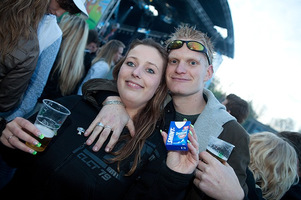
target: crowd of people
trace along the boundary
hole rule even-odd
[[[101,35],[95,30],[89,30],[86,20],[88,15],[82,0],[2,0],[0,4],[0,164],[0,195],[15,198],[20,198],[31,192],[35,199],[183,199],[251,200],[255,199],[272,200],[301,199],[300,171],[301,147],[301,133],[288,131],[276,133],[264,132],[250,134],[240,125],[247,119],[249,112],[248,102],[234,94],[229,94],[221,104],[205,85],[214,75],[213,65],[214,51],[212,42],[206,34],[189,25],[179,25],[163,46],[151,39],[133,40],[128,46],[108,34],[105,41],[100,41]],[[24,143],[39,145],[39,141],[31,135],[40,136],[44,134],[32,124],[44,98],[55,100],[69,109],[71,114],[59,130],[44,152],[37,152]],[[169,151],[165,148],[170,121],[191,121],[188,137],[188,151]],[[221,162],[205,150],[210,136],[217,137],[235,146],[227,162]],[[79,126],[84,130],[84,135],[77,134]]]

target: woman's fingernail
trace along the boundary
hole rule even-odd
[[[189,130],[189,132],[193,137],[193,134],[191,130]]]
[[[187,140],[188,143],[191,144],[190,140]]]
[[[38,143],[34,145],[37,147],[41,147],[41,143]]]
[[[89,138],[86,142],[87,145],[90,145],[92,142]]]
[[[183,121],[187,121],[186,117],[185,119],[184,117]]]
[[[193,128],[194,128],[194,125],[192,124],[189,125]]]
[[[32,149],[30,149],[29,152],[30,153],[33,155],[36,155],[37,153],[38,152]]]
[[[39,136],[40,139],[43,139],[44,137],[43,133],[42,135],[41,133]]]
[[[162,133],[163,132],[160,128],[160,133]]]

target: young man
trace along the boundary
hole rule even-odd
[[[210,91],[204,88],[205,82],[209,80],[213,74],[212,57],[213,59],[213,47],[208,36],[192,27],[186,26],[180,26],[167,42],[167,49],[169,52],[169,60],[166,73],[166,81],[171,94],[172,100],[165,107],[165,118],[174,120],[181,121],[185,118],[193,123],[197,134],[200,150],[200,159],[194,182],[195,186],[191,188],[188,198],[193,199],[197,197],[208,198],[204,193],[214,198],[231,199],[242,199],[248,191],[246,183],[246,170],[250,160],[248,147],[249,141],[249,137],[247,133],[234,118],[227,112],[225,108],[215,97]],[[116,113],[105,111],[106,105],[98,116],[92,123],[86,133],[87,136],[92,132],[86,144],[91,144],[101,131],[102,132],[94,148],[97,152],[109,134],[109,130],[104,130],[100,127],[96,126],[99,122],[112,127],[113,136],[107,145],[105,150],[110,151],[114,145],[122,128],[120,124],[127,124],[130,131],[134,132],[134,128],[132,124],[124,114]],[[214,173],[209,174],[210,170],[215,168],[216,162],[209,162],[208,159],[209,154],[205,152],[210,134],[235,145],[235,147],[228,161],[229,165],[225,165],[224,171],[229,171],[232,166],[240,184],[240,187],[235,176],[232,180],[226,179],[226,174],[220,179],[212,177]],[[106,107],[116,106],[116,110],[122,110],[122,106],[118,105],[110,105]],[[218,187],[214,188],[213,185],[223,186],[228,188]],[[212,184],[214,180],[219,184]],[[236,185],[231,188],[229,187],[235,183]],[[220,165],[219,169],[224,167]],[[216,189],[219,191],[212,191]],[[103,89],[108,90],[108,88]]]
[[[87,16],[88,16],[87,9],[86,11],[85,4],[86,0],[51,0],[49,5],[48,12],[58,17],[62,16],[65,12],[69,12],[71,14],[75,14],[82,13]]]
[[[233,116],[236,118],[238,123],[242,124],[248,116],[249,112],[249,107],[248,102],[238,96],[234,94],[231,94],[227,95],[225,100],[221,103],[226,106],[226,110]]]
[[[206,151],[209,135],[217,136],[217,137],[235,145],[235,147],[228,161],[229,165],[233,168],[245,193],[248,191],[247,186],[245,182],[246,178],[246,169],[249,163],[249,150],[248,148],[249,138],[247,133],[231,115],[227,112],[210,91],[204,88],[205,82],[209,80],[213,74],[212,57],[213,59],[213,47],[208,37],[203,33],[188,26],[184,26],[177,29],[176,31],[167,42],[167,49],[169,52],[169,61],[166,73],[167,84],[172,96],[172,101],[165,108],[174,114],[174,120],[181,120],[185,118],[193,123],[197,134],[200,148],[200,159],[198,167],[196,171],[196,177],[194,181],[196,187],[193,187],[189,196],[191,200],[199,196],[205,196],[200,191],[208,192],[209,188],[202,184],[203,179],[208,177],[208,169],[212,168],[206,158],[202,151]],[[210,195],[216,199],[218,192],[211,191]],[[224,193],[218,195],[223,198]]]

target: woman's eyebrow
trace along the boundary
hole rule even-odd
[[[154,63],[150,61],[147,61],[148,64],[151,65],[155,66],[159,71],[159,67]],[[138,60],[138,58],[134,56],[127,56],[127,58],[125,59],[131,58],[135,60]]]

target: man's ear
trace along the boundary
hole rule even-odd
[[[211,79],[213,75],[214,71],[213,70],[213,65],[209,65],[207,69],[206,74],[205,81],[207,81]]]

